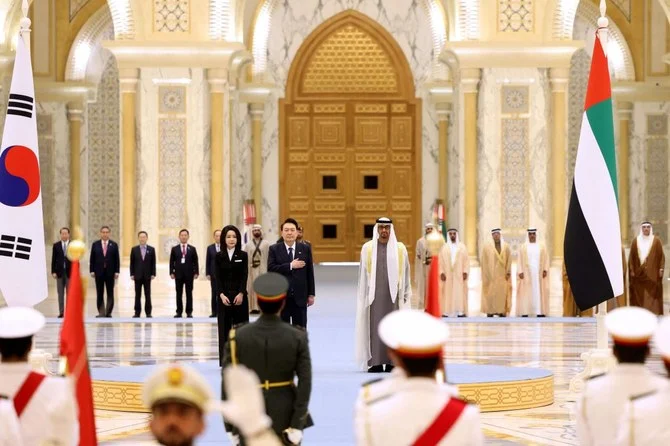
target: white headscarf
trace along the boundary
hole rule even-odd
[[[398,293],[399,276],[398,253],[398,247],[397,240],[391,219],[383,217],[377,220],[373,230],[371,267],[370,276],[369,290],[367,298],[369,306],[373,302],[375,294],[377,255],[377,251],[379,235],[378,228],[379,225],[390,225],[390,233],[387,245],[387,256],[386,254],[389,287],[392,303],[396,301]]]
[[[640,263],[643,264],[646,260],[651,248],[654,238],[653,227],[650,222],[643,222],[640,226],[639,234],[637,237],[637,246]],[[649,236],[645,236],[642,231],[642,225],[648,225],[651,227]]]
[[[449,245],[451,257],[451,261],[452,265],[454,264],[458,250],[460,242],[459,233],[455,228],[449,228],[447,231],[447,242]],[[451,238],[448,233],[453,231],[456,232],[456,241],[454,242],[451,241]]]
[[[501,229],[497,228],[491,230],[491,237],[495,233],[497,232],[500,233],[500,238],[501,246],[504,241],[503,235]],[[493,240],[493,237],[492,237],[491,242],[495,244],[495,240]]]

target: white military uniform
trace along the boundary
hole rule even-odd
[[[8,400],[4,399],[0,399],[0,446],[21,446],[23,443],[21,438],[20,427],[13,404]]]
[[[69,446],[78,444],[79,430],[74,390],[70,378],[47,376],[36,389],[19,418],[19,423],[23,446],[40,446],[44,444]],[[21,307],[8,307],[0,309],[0,339],[13,339],[29,337],[41,330],[45,323],[44,316],[31,308]],[[12,401],[32,370],[29,362],[1,362],[0,367],[0,393]]]
[[[355,420],[356,444],[360,446],[376,446],[411,445],[428,429],[450,401],[454,404],[464,407],[447,432],[441,433],[441,438],[435,445],[479,446],[483,444],[483,435],[481,429],[479,411],[476,406],[466,404],[457,398],[457,389],[453,386],[437,382],[434,378],[405,376],[396,372],[397,366],[390,377],[383,380],[365,385],[359,394],[356,406]],[[442,355],[442,348],[448,337],[448,329],[446,324],[422,311],[406,309],[390,313],[379,323],[379,334],[385,344],[397,354],[411,359],[413,353],[430,354],[434,351],[436,356]]]
[[[612,446],[616,440],[619,426],[617,422],[625,408],[631,396],[643,394],[657,389],[665,383],[664,378],[651,372],[644,364],[630,363],[620,363],[607,374],[595,376],[588,380],[577,406],[577,434],[580,446]],[[647,310],[639,307],[621,307],[607,314],[606,319],[607,328],[615,344],[630,345],[638,345],[642,348],[647,345],[657,325],[657,317]]]
[[[620,422],[616,444],[622,446],[634,445],[643,446],[670,445],[670,425],[667,420],[670,412],[670,380],[666,379],[663,387],[658,390],[639,395],[634,395],[627,404]],[[670,317],[665,316],[661,321],[655,335],[655,343],[665,363],[670,365]]]

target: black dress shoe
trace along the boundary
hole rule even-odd
[[[152,318],[152,315],[148,314],[147,316],[146,314],[146,318]]]
[[[187,317],[188,318],[193,318],[192,314],[188,314]]]
[[[112,315],[110,314],[108,314],[104,317],[108,318],[112,318]]]
[[[104,318],[107,316],[103,315],[99,315],[101,314],[94,316],[97,318]]]
[[[506,317],[506,315],[502,313],[498,313],[498,316],[502,318]]]
[[[390,373],[394,368],[394,365],[390,364],[385,364],[384,369],[384,370],[386,373]]]
[[[213,318],[218,317],[214,314],[210,314],[209,317],[209,318]]]
[[[526,318],[529,316],[526,314],[524,315],[523,315],[520,317]]]
[[[487,313],[487,317],[493,317],[494,315],[495,314]]]
[[[133,314],[133,318],[138,318],[141,316],[139,314],[135,314],[134,316]]]
[[[63,313],[60,313],[58,316],[58,318],[63,318],[64,317]]]
[[[547,317],[543,314],[538,314],[537,317],[543,317],[541,318]]]
[[[383,365],[376,365],[368,368],[368,373],[382,373],[384,370]]]
[[[251,310],[250,313],[251,315],[255,315],[260,314],[260,311],[258,310]]]
[[[174,318],[182,318],[182,315],[180,314],[175,314]]]
[[[464,314],[458,314],[458,316],[456,317],[463,318],[467,316]]]

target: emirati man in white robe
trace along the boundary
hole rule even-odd
[[[531,315],[535,315],[539,317],[545,317],[549,311],[549,261],[545,246],[537,241],[537,230],[533,228],[527,230],[527,242],[520,247],[519,254],[517,276],[517,315],[524,317]]]
[[[252,227],[252,236],[243,249],[248,253],[248,275],[247,288],[249,300],[249,310],[251,314],[258,314],[260,313],[257,301],[257,296],[254,290],[253,284],[256,278],[267,272],[268,253],[270,244],[267,240],[263,239],[262,226],[255,223]]]
[[[630,296],[630,305],[645,308],[658,316],[663,314],[663,288],[662,284],[665,260],[663,245],[659,237],[654,235],[651,222],[646,221],[641,224],[639,235],[632,241],[629,258]]]
[[[416,291],[418,295],[418,301],[417,308],[421,310],[425,309],[425,297],[427,278],[432,255],[428,247],[426,238],[434,229],[434,225],[431,223],[426,223],[425,228],[425,234],[417,241],[415,253],[415,265],[414,270]]]
[[[377,220],[373,232],[373,239],[364,244],[361,251],[358,283],[355,346],[356,360],[358,367],[371,373],[390,372],[393,367],[386,347],[378,335],[378,324],[388,314],[399,309],[410,308],[412,296],[409,259],[406,247],[397,240],[391,219],[383,217]]]
[[[442,314],[449,316],[466,317],[468,310],[468,289],[469,261],[467,249],[465,245],[460,242],[457,229],[451,228],[447,230],[448,236],[447,241],[442,247],[439,254],[439,259],[441,310]]]

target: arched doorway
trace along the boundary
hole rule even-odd
[[[421,177],[421,101],[415,97],[412,73],[403,52],[389,33],[368,17],[354,11],[346,11],[325,22],[308,37],[299,50],[289,72],[285,99],[280,100],[280,153],[279,170],[280,218],[293,217],[305,227],[306,236],[313,244],[315,258],[319,261],[349,261],[358,259],[362,244],[372,236],[372,228],[377,217],[389,215],[394,221],[398,239],[411,245],[412,237],[419,232]]]

